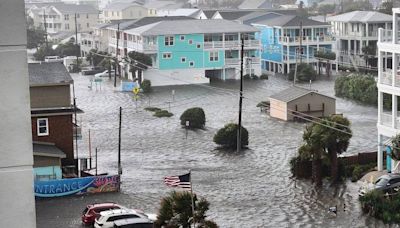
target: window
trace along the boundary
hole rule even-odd
[[[216,52],[210,52],[210,56],[209,59],[211,62],[215,62],[218,61],[219,58],[218,53],[219,55],[218,51],[214,51]]]
[[[174,44],[174,37],[172,36],[166,36],[165,39],[165,46],[173,46]]]
[[[212,35],[211,34],[208,34],[204,35],[204,42],[212,42]]]
[[[91,27],[90,26],[88,22],[87,24],[87,28]]]
[[[65,24],[65,30],[69,30],[69,24]]]
[[[64,20],[69,20],[69,14],[65,14],[64,16]]]
[[[197,48],[200,49],[201,48],[201,44],[197,44]]]
[[[163,53],[163,59],[171,59],[172,57],[172,53]]]
[[[86,18],[89,19],[89,14],[86,14]]]
[[[49,135],[48,122],[48,118],[38,118],[37,121],[37,135],[40,136],[45,136]]]
[[[181,57],[181,63],[185,63],[186,61],[186,57]]]
[[[190,67],[194,67],[194,62],[192,61],[190,61],[189,64]]]
[[[190,45],[193,44],[193,40],[191,39],[189,39],[188,42]]]
[[[183,35],[181,35],[180,38],[181,41],[184,41],[185,40],[185,36]]]

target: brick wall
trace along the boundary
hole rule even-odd
[[[69,115],[51,116],[31,117],[32,123],[31,122],[32,127],[32,137],[33,141],[48,142],[53,143],[66,154],[65,160],[69,160],[69,161],[73,160],[74,156],[73,141],[73,131],[72,116],[70,113]],[[48,136],[37,136],[37,118],[48,118],[49,134]]]

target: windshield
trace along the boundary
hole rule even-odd
[[[375,185],[381,186],[385,186],[388,182],[389,180],[385,178],[379,178],[375,183]]]

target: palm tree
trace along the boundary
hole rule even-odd
[[[190,228],[191,224],[193,224],[192,205],[192,197],[191,193],[186,191],[180,192],[173,191],[167,196],[162,199],[159,211],[157,216],[157,220],[155,223],[155,227],[181,228]],[[212,221],[206,219],[206,213],[209,208],[209,202],[203,198],[198,200],[196,195],[193,195],[194,200],[195,204],[195,213],[194,217],[196,225],[196,227],[207,228],[217,228],[218,226]]]

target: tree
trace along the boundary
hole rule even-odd
[[[390,153],[392,159],[399,161],[400,159],[400,134],[395,135],[397,136],[392,137],[391,141],[392,145],[392,150],[391,155]]]
[[[302,63],[297,65],[297,71],[296,80],[302,82],[308,82],[311,80],[315,80],[316,78],[316,72],[312,67],[312,66],[306,63]],[[289,74],[289,80],[293,80],[294,78],[294,76],[295,70],[291,70]]]
[[[98,66],[102,61],[108,53],[106,52],[98,52],[97,49],[91,49],[87,55],[86,58],[87,62],[88,60],[92,66]]]
[[[362,11],[366,11],[373,10],[373,7],[369,0],[347,0],[349,1],[344,1],[342,5],[342,12],[349,12],[358,10]]]
[[[189,121],[189,128],[203,128],[205,124],[206,119],[205,114],[203,109],[198,107],[194,107],[194,108],[187,109],[180,117],[180,122],[182,126],[186,126],[186,121]]]
[[[324,50],[320,50],[316,52],[315,51],[314,57],[318,59],[318,74],[320,74],[320,64],[321,60],[326,61],[325,67],[327,76],[329,77],[330,75],[331,69],[331,65],[330,61],[332,61],[336,59],[336,54],[333,52]]]
[[[133,78],[134,78],[134,72],[138,71],[138,81],[140,86],[142,82],[142,74],[143,70],[147,70],[149,65],[150,66],[152,65],[152,61],[150,57],[150,56],[147,55],[139,52],[133,51],[132,51],[128,53],[129,59],[130,57],[131,70]]]
[[[213,141],[217,144],[222,146],[226,148],[236,148],[237,144],[237,139],[238,125],[233,123],[229,123],[231,124],[227,124],[222,128],[218,130],[218,131],[214,136]],[[248,145],[248,133],[247,129],[242,126],[241,129],[241,143],[242,147]]]
[[[74,43],[74,39],[70,39],[67,43],[63,44],[59,44],[55,50],[58,55],[62,57],[67,56],[80,56],[80,49],[79,45],[78,45]]]
[[[46,47],[46,45],[42,45],[44,46],[39,47],[36,52],[35,52],[33,56],[34,56],[35,60],[40,61],[44,61],[45,57],[48,56],[55,56],[57,54],[55,50],[51,48],[51,45],[48,46],[50,47]]]
[[[392,15],[393,11],[392,13],[393,5],[393,0],[388,0],[384,2],[383,2],[380,7],[379,12],[384,13],[390,15]]]
[[[152,91],[151,82],[150,80],[145,80],[147,79],[143,80],[141,87],[144,93],[150,93]]]
[[[30,49],[34,48],[38,49],[39,47],[45,43],[45,38],[46,34],[45,31],[39,28],[37,28],[31,27],[27,29],[27,48]]]
[[[185,228],[190,228],[193,223],[193,216],[197,227],[206,228],[217,228],[218,226],[212,221],[206,219],[206,213],[209,209],[209,203],[206,199],[202,198],[198,200],[196,195],[193,195],[194,207],[194,217],[192,211],[192,197],[191,193],[186,191],[180,192],[172,191],[168,196],[164,197],[161,201],[160,208],[155,223],[155,227],[178,228],[180,227]]]

